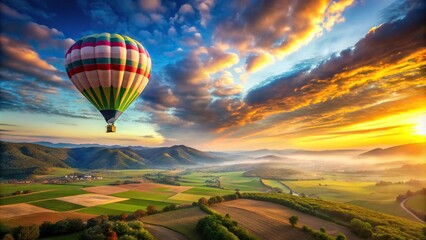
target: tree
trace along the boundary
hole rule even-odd
[[[9,233],[5,235],[4,235],[2,239],[5,240],[14,240],[14,237]]]
[[[325,233],[325,231],[326,233],[325,228],[321,227],[320,230],[320,232]]]
[[[298,220],[298,216],[293,215],[293,217],[292,215],[289,219],[290,224],[294,227],[296,224],[297,226]]]
[[[134,215],[137,220],[138,219],[142,217],[147,215],[147,214],[145,210],[139,210],[141,209],[137,210],[134,212]]]
[[[68,232],[78,232],[84,229],[85,229],[86,225],[83,223],[82,219],[76,218],[70,219],[72,218],[69,218],[67,219],[68,223]]]
[[[34,240],[38,238],[39,236],[39,227],[36,225],[34,224],[30,226],[20,226],[15,229],[14,238],[18,240]]]
[[[107,215],[100,215],[100,216],[93,218],[89,219],[87,222],[87,228],[93,227],[94,226],[99,225],[108,221],[108,219],[109,219]]]
[[[172,204],[163,208],[163,212],[172,211],[177,209],[177,205],[176,204]]]
[[[137,240],[137,238],[133,236],[129,235],[124,235],[120,237],[119,240]]]
[[[128,218],[128,214],[124,213],[120,214],[120,217],[119,217],[121,221],[124,221]]]
[[[48,236],[52,234],[54,224],[48,221],[44,221],[40,226],[39,229],[41,237],[42,236]]]
[[[350,229],[357,235],[364,238],[371,238],[373,234],[373,232],[371,224],[368,222],[364,222],[358,219],[355,218],[351,220],[350,225]]]
[[[10,231],[9,227],[1,223],[0,224],[0,238],[4,236],[5,235],[10,232]]]
[[[106,240],[117,240],[118,238],[118,237],[115,231],[110,230],[106,235]]]
[[[155,206],[151,205],[149,206],[147,206],[146,210],[148,215],[154,214],[158,212],[157,208]]]
[[[346,240],[347,239],[345,235],[341,233],[340,233],[336,236],[336,240]]]
[[[208,204],[208,200],[204,197],[203,197],[198,200],[198,204],[202,204],[207,205]]]
[[[130,233],[131,229],[127,224],[128,223],[118,221],[116,222],[115,222],[113,226],[113,230],[120,236],[122,236]]]

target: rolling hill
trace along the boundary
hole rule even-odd
[[[420,156],[426,156],[426,143],[414,143],[410,144],[400,145],[388,148],[383,149],[381,148],[377,148],[366,152],[359,155],[359,157],[363,158],[364,157],[375,157],[396,156],[411,156],[415,157]]]
[[[33,171],[52,167],[92,169],[137,169],[151,167],[171,167],[181,165],[188,165],[209,164],[223,161],[225,159],[185,146],[181,145],[169,147],[153,148],[146,148],[116,147],[112,148],[106,147],[53,148],[30,143],[20,143],[0,142],[1,161],[0,166],[0,170],[3,176],[17,173],[33,173]]]

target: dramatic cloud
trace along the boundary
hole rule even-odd
[[[348,7],[353,4],[353,0],[337,1],[332,1],[329,5],[328,1],[319,1],[313,0],[309,1],[279,0],[267,0],[263,1],[259,1],[254,4],[247,3],[242,5],[234,5],[235,9],[230,11],[230,17],[226,18],[220,22],[215,33],[215,37],[218,41],[225,42],[236,48],[243,54],[251,54],[247,61],[247,71],[251,72],[260,68],[272,62],[271,54],[276,57],[281,58],[290,53],[295,51],[321,33],[323,29],[330,30],[332,26],[339,22],[343,21],[342,12]],[[257,51],[264,52],[258,55]],[[267,62],[262,62],[262,60],[267,60]]]
[[[404,19],[389,23],[385,23],[371,31],[353,47],[345,50],[323,62],[313,69],[298,72],[282,77],[278,77],[249,92],[245,99],[246,106],[241,110],[237,117],[229,120],[238,126],[261,120],[266,121],[272,126],[291,125],[293,129],[298,126],[299,133],[309,130],[312,135],[313,129],[332,128],[363,122],[412,110],[423,109],[426,104],[426,79],[424,75],[426,60],[426,50],[424,46],[424,37],[426,33],[426,28],[424,24],[423,7],[409,12]]]
[[[139,3],[141,8],[146,11],[152,11],[150,12],[157,10],[161,8],[161,0],[140,0]]]
[[[196,7],[200,13],[201,17],[200,24],[205,27],[207,27],[206,26],[211,18],[211,11],[214,6],[215,3],[214,0],[199,0],[196,5]]]
[[[65,51],[76,41],[70,38],[65,38],[62,32],[54,28],[50,28],[44,25],[41,25],[33,22],[17,21],[5,21],[5,25],[3,26],[3,30],[2,34],[15,38],[19,39],[19,41],[26,41],[36,46],[44,49],[51,48],[58,48]]]
[[[255,72],[268,65],[274,62],[275,61],[274,57],[270,54],[266,52],[262,52],[255,55],[251,55],[247,57],[246,62],[246,69],[248,73],[250,73]]]
[[[22,14],[13,9],[9,7],[3,3],[0,3],[0,11],[2,15],[17,19],[23,20],[27,20],[31,18],[28,15]]]

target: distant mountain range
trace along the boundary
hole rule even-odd
[[[363,158],[366,157],[371,157],[402,156],[414,156],[412,157],[425,156],[426,158],[426,143],[413,143],[411,144],[406,144],[383,149],[384,148],[377,148],[366,152],[359,155],[359,157]]]
[[[170,147],[164,147],[150,148],[138,146],[105,146],[94,144],[84,144],[80,145],[64,143],[59,143],[39,142],[38,144],[32,143],[22,143],[0,142],[0,171],[1,175],[12,175],[16,173],[32,173],[38,169],[53,167],[61,167],[65,168],[70,167],[84,169],[130,169],[153,168],[171,168],[181,166],[187,166],[192,167],[217,165],[221,163],[227,163],[244,160],[261,163],[262,160],[269,160],[275,163],[287,163],[291,165],[292,155],[336,155],[352,153],[353,155],[361,158],[372,157],[401,156],[413,157],[426,156],[426,143],[419,143],[402,145],[384,149],[379,148],[359,154],[360,150],[331,150],[323,151],[287,150],[275,150],[263,149],[254,151],[228,152],[205,152],[189,147],[182,145],[177,145]]]
[[[206,164],[208,165],[225,161],[224,158],[194,149],[183,145],[168,147],[153,148],[127,147],[93,147],[55,148],[29,143],[20,143],[0,142],[0,149],[1,157],[0,170],[2,175],[15,172],[30,172],[37,168],[60,167],[66,168],[69,167],[85,169],[137,169],[151,167],[171,167],[184,165],[189,166],[195,166],[201,164]]]

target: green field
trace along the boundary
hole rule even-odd
[[[236,189],[247,192],[263,191],[267,190],[265,188],[260,182],[258,177],[247,177],[243,176],[243,172],[228,172],[223,174],[220,178],[221,182],[223,188],[228,189],[235,192]]]
[[[234,191],[228,190],[224,190],[219,188],[209,187],[194,187],[183,192],[183,193],[188,194],[196,195],[205,196],[211,196],[224,195],[234,193]]]
[[[125,213],[131,213],[137,210],[145,210],[149,206],[155,206],[158,210],[162,210],[163,208],[172,204],[172,202],[156,201],[151,200],[135,199],[129,199],[121,202],[105,204],[86,208],[78,211],[78,212],[94,214],[107,214],[109,215]]]
[[[160,201],[165,200],[174,195],[176,193],[167,191],[165,192],[143,192],[131,190],[129,191],[123,192],[115,194],[112,194],[112,196],[127,198],[140,199],[152,200],[156,201]]]
[[[206,196],[194,194],[180,193],[179,193],[169,198],[168,200],[177,201],[182,201],[188,203],[197,202],[200,198],[204,197],[208,199],[211,196],[204,195]]]
[[[34,192],[49,190],[64,189],[71,188],[75,188],[78,186],[83,186],[81,185],[60,184],[1,184],[0,186],[0,190],[1,194],[5,195],[9,195],[16,191],[30,190]]]
[[[16,196],[0,198],[0,205],[3,205],[19,203],[24,203],[36,201],[49,199],[68,196],[77,195],[87,193],[87,192],[81,189],[74,186],[71,187],[66,185],[55,185],[58,187],[55,189],[53,189],[35,193],[28,194],[24,194]]]
[[[415,191],[419,189],[407,184],[393,184],[385,186],[376,186],[376,182],[348,181],[318,180],[308,180],[304,181],[281,181],[297,193],[302,193],[318,197],[324,200],[349,203],[360,206],[390,214],[411,219],[413,218],[403,210],[395,200],[396,196],[400,194],[405,194],[408,190]]]
[[[130,213],[133,211],[127,210],[120,210],[112,209],[107,207],[107,208],[99,206],[94,206],[92,207],[87,208],[80,210],[77,211],[77,212],[93,214],[98,215],[119,215],[123,213]]]
[[[273,188],[277,188],[282,190],[284,194],[285,193],[290,193],[289,189],[283,185],[280,181],[271,179],[262,179],[263,183]]]
[[[415,195],[409,198],[408,199],[405,203],[405,207],[406,206],[416,211],[426,214],[426,194],[422,194],[418,195]]]
[[[189,174],[181,176],[181,180],[179,181],[182,186],[187,186],[206,187],[205,181],[211,179],[215,177],[219,177],[221,185],[224,189],[229,190],[235,192],[236,189],[239,189],[241,191],[262,191],[266,190],[257,177],[247,177],[243,176],[243,171],[237,172],[192,172]]]
[[[54,199],[49,199],[51,200],[48,200],[33,202],[30,204],[37,206],[52,210],[57,211],[68,211],[77,209],[84,208],[84,206],[67,202]]]

